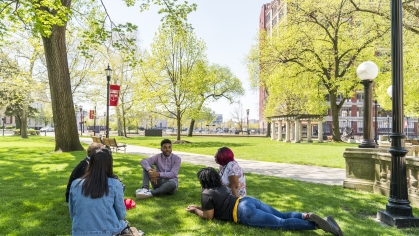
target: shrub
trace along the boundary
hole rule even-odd
[[[40,131],[38,130],[30,129],[27,131],[29,135],[40,135]],[[14,135],[20,135],[20,129],[15,129],[14,131]]]

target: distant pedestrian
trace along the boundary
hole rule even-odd
[[[153,156],[142,160],[140,162],[143,171],[142,178],[142,188],[136,190],[136,197],[139,199],[143,199],[151,197],[162,194],[167,194],[171,195],[175,193],[178,187],[178,174],[180,167],[181,161],[180,157],[172,153],[172,142],[168,139],[163,139],[160,144],[162,153]],[[153,190],[150,190],[150,181],[153,188]]]
[[[245,176],[243,170],[238,163],[234,158],[234,154],[230,148],[226,147],[221,147],[223,148],[218,149],[215,155],[215,162],[220,165],[219,169],[219,173],[221,178],[222,184],[226,186],[230,190],[234,196],[238,197],[242,197],[246,196],[246,181]]]
[[[288,212],[282,213],[268,205],[255,198],[249,197],[237,197],[232,195],[224,185],[222,185],[220,177],[214,168],[209,167],[201,169],[198,173],[198,178],[200,182],[202,194],[201,197],[201,206],[190,205],[185,209],[189,212],[194,213],[204,219],[209,220],[215,219],[229,221],[253,227],[274,229],[291,230],[314,230],[319,228],[326,232],[329,232],[337,236],[342,236],[343,234],[340,228],[333,218],[329,216],[324,219],[313,213]]]

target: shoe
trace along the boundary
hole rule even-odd
[[[136,194],[140,192],[145,192],[149,191],[149,189],[143,188],[139,189],[137,189],[136,192]]]
[[[136,194],[136,198],[139,199],[144,199],[149,198],[153,196],[151,192],[149,190],[145,189],[141,189],[139,192],[137,189]]]
[[[332,232],[332,229],[328,221],[327,221],[314,213],[308,213],[308,220],[312,221],[321,229],[326,232]]]
[[[328,222],[332,229],[332,232],[331,233],[337,236],[343,236],[343,233],[341,229],[337,223],[333,218],[332,216],[328,216],[324,219]]]

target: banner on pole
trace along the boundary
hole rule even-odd
[[[118,85],[110,85],[110,98],[109,105],[112,106],[117,106],[118,104],[119,94],[120,90],[120,86]]]
[[[89,115],[89,119],[94,119],[94,110],[90,110]]]

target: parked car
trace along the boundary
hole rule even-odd
[[[54,127],[48,126],[46,127],[44,127],[39,130],[42,132],[46,132],[44,131],[49,132],[54,132]]]

